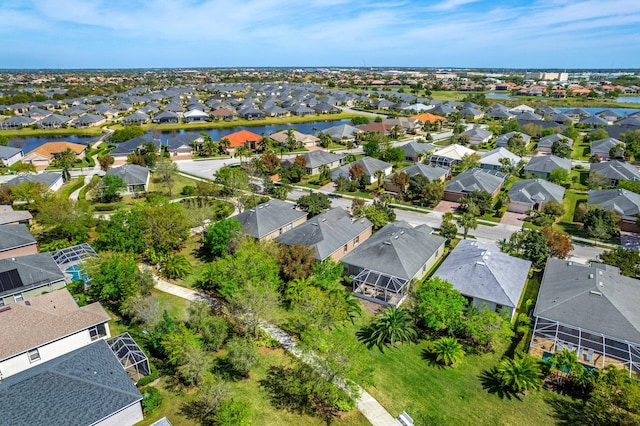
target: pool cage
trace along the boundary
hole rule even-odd
[[[133,380],[137,382],[141,378],[150,374],[151,372],[149,362],[147,357],[134,340],[127,332],[107,340],[107,342],[112,351],[116,356],[125,370]]]
[[[402,278],[368,269],[364,269],[357,276],[351,276],[353,283],[353,291],[355,296],[369,301],[387,306],[397,307],[405,300],[409,287],[410,281]]]
[[[98,256],[94,249],[87,243],[77,245],[58,250],[52,253],[52,257],[61,270],[65,273],[70,275],[73,281],[81,279],[86,282],[88,278],[80,265],[90,258],[98,257]]]
[[[614,365],[618,368],[625,368],[631,373],[640,374],[640,345],[623,339],[613,337],[600,333],[565,324],[552,320],[540,317],[536,317],[529,353],[545,359],[552,354],[565,349],[576,353],[579,362],[588,366],[602,369],[609,365]]]

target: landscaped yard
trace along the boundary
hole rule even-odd
[[[565,209],[565,213],[561,220],[553,226],[555,229],[570,233],[570,234],[575,235],[580,226],[573,222],[577,202],[581,200],[586,200],[587,198],[586,194],[567,190],[563,200],[563,205]]]

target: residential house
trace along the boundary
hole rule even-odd
[[[506,148],[508,147],[508,143],[511,138],[516,135],[520,135],[526,146],[532,141],[530,136],[524,133],[520,132],[508,132],[510,133],[503,134],[496,137],[495,142],[497,148],[501,147]]]
[[[467,108],[463,108],[460,112],[465,119],[476,120],[483,118],[485,114],[482,110],[478,109],[479,108],[465,107]]]
[[[610,159],[611,157],[616,158],[622,157],[623,153],[624,153],[625,143],[617,139],[610,137],[608,138],[592,141],[590,145],[590,153],[593,155],[597,155],[601,160],[606,161]]]
[[[398,307],[407,295],[411,282],[421,280],[444,254],[446,238],[432,235],[432,229],[426,225],[412,226],[406,222],[401,221],[388,224],[379,230],[366,241],[342,258],[342,262],[345,266],[344,274],[352,276],[354,295],[360,298],[385,305]]]
[[[603,118],[593,115],[595,116],[591,116],[580,119],[579,123],[587,127],[601,127],[609,125],[608,121]]]
[[[193,110],[186,111],[183,116],[184,122],[188,123],[197,122],[204,122],[209,120],[210,119],[209,115],[205,112],[201,110],[197,109],[193,109]]]
[[[531,262],[502,253],[497,246],[475,240],[465,239],[460,241],[435,272],[434,275],[451,283],[455,289],[468,299],[470,304],[481,309],[485,308],[498,312],[505,310],[510,318],[514,318],[526,283],[531,266]]]
[[[365,181],[371,184],[377,181],[376,172],[382,171],[384,177],[389,176],[392,170],[392,164],[370,157],[363,157],[355,162],[343,165],[343,166],[331,172],[331,178],[334,182],[339,176],[343,176],[350,180],[350,168],[357,164],[363,168]]]
[[[89,344],[96,339],[110,337],[108,322],[110,317],[98,302],[79,308],[68,290],[64,288],[5,306],[0,313],[0,337],[3,342],[0,352],[0,370],[5,378]]]
[[[8,186],[14,186],[26,182],[40,183],[47,189],[52,192],[56,192],[63,184],[62,173],[43,172],[38,174],[21,174],[8,181],[6,184]]]
[[[598,190],[589,190],[587,204],[600,206],[605,210],[610,210],[618,213],[621,217],[619,224],[621,230],[632,232],[640,232],[636,223],[640,209],[640,194],[635,193],[621,188]]]
[[[229,142],[229,149],[235,150],[237,147],[244,146],[251,150],[255,150],[262,139],[260,135],[254,133],[246,130],[242,130],[237,132],[232,133],[223,137],[222,140],[227,139]]]
[[[180,118],[178,114],[174,112],[165,110],[159,113],[154,116],[152,122],[160,124],[179,124]]]
[[[500,147],[493,150],[483,153],[479,161],[481,168],[492,170],[502,170],[505,162],[512,167],[516,167],[522,160],[522,158],[514,154],[505,148]]]
[[[0,166],[8,167],[19,161],[23,158],[23,152],[21,148],[10,147],[6,146],[0,146]]]
[[[84,114],[73,120],[72,122],[75,127],[84,127],[99,126],[106,123],[106,117],[100,115],[92,114]]]
[[[62,115],[56,114],[51,114],[38,121],[38,127],[48,129],[55,129],[64,127],[70,123],[71,118]]]
[[[337,262],[370,237],[372,233],[372,224],[367,218],[354,218],[342,208],[338,207],[313,217],[304,223],[277,237],[275,241],[287,245],[302,245],[313,249],[315,258],[320,261],[330,259]]]
[[[48,142],[33,150],[23,157],[21,161],[25,164],[31,164],[35,167],[37,171],[41,171],[49,167],[54,160],[58,158],[68,149],[72,151],[79,160],[84,159],[88,146],[86,145],[67,142]]]
[[[427,143],[420,143],[413,141],[401,146],[405,154],[406,159],[415,163],[422,163],[429,153],[436,151],[440,147]]]
[[[22,116],[12,116],[0,122],[0,130],[7,130],[18,129],[26,127],[36,123],[36,120],[28,117]]]
[[[424,124],[428,124],[433,125],[437,123],[439,123],[440,128],[445,121],[447,121],[445,117],[440,116],[426,112],[427,113],[423,113],[409,117],[416,120]]]
[[[14,258],[0,259],[0,306],[7,305],[29,299],[38,295],[62,288],[67,284],[66,277],[57,264],[50,253],[39,253]]]
[[[137,111],[124,117],[120,120],[124,125],[141,125],[147,122],[151,118],[147,114],[141,111]]]
[[[573,139],[572,139],[560,134],[556,133],[551,135],[540,138],[538,144],[538,151],[545,153],[551,153],[552,151],[553,144],[557,142],[557,143],[565,145],[571,147],[573,144]]]
[[[418,175],[426,177],[429,181],[429,182],[440,181],[444,182],[451,173],[451,169],[447,167],[430,164],[416,164],[407,167],[397,172],[397,173],[386,178],[384,182],[385,190],[392,192],[399,193],[407,189],[406,188],[402,188],[394,178],[394,176],[400,173],[404,173],[411,177]]]
[[[131,426],[143,420],[141,401],[142,396],[106,342],[101,339],[46,362],[41,362],[27,370],[4,379],[0,383],[0,403],[3,408],[2,421],[8,425],[48,426],[54,424],[63,424],[67,426]]]
[[[529,353],[541,358],[546,358],[555,353],[565,349],[575,353],[580,363],[601,369],[611,365],[628,370],[630,373],[640,373],[640,312],[637,308],[637,302],[640,298],[640,281],[620,274],[619,269],[608,265],[594,263],[583,265],[574,262],[550,258],[547,262],[533,313],[534,321],[533,330]]]
[[[320,142],[319,138],[315,136],[301,133],[296,130],[290,132],[287,130],[283,130],[270,135],[270,138],[277,142],[281,145],[287,145],[290,134],[297,144],[302,147],[311,147],[318,146]]]
[[[506,178],[506,174],[497,170],[477,169],[468,169],[455,177],[445,185],[444,191],[443,200],[456,202],[461,198],[468,196],[472,192],[480,191],[489,193],[494,198],[500,190]]]
[[[0,225],[17,224],[30,224],[33,217],[31,213],[27,210],[14,210],[11,205],[0,205]]]
[[[204,137],[198,134],[183,133],[168,139],[166,148],[170,155],[170,159],[175,160],[191,159],[195,150],[202,145],[204,141]]]
[[[349,141],[347,142],[352,142],[356,140],[357,135],[361,134],[363,131],[358,128],[345,123],[340,125],[328,128],[321,131],[318,133],[324,133],[329,135],[335,141],[343,143]]]
[[[378,133],[385,135],[391,135],[391,130],[394,126],[394,125],[383,123],[385,122],[370,122],[370,123],[359,125],[358,128],[361,132],[365,132]]]
[[[317,150],[299,154],[307,161],[304,167],[307,174],[312,175],[319,174],[322,166],[326,166],[331,170],[344,164],[345,160],[345,156],[322,150]],[[296,160],[294,159],[283,160],[283,165],[289,166]]]
[[[429,158],[430,163],[432,164],[451,167],[457,164],[466,156],[477,154],[477,152],[473,150],[457,144],[452,144],[434,152],[432,154]]]
[[[111,168],[106,172],[106,174],[120,177],[126,185],[126,190],[122,193],[134,195],[147,192],[150,178],[150,172],[148,168],[132,164],[125,164],[120,166]]]
[[[238,117],[238,113],[234,109],[227,107],[222,107],[214,109],[210,114],[215,120],[221,120],[230,121]]]
[[[629,180],[632,181],[640,181],[640,173],[636,167],[628,163],[616,160],[591,164],[589,173],[590,179],[599,181],[604,178],[608,184],[615,187],[619,181]]]
[[[620,117],[621,119],[621,115],[609,109],[608,109],[596,113],[595,115],[602,118],[610,125],[614,124]]]
[[[4,259],[39,253],[38,250],[37,242],[27,227],[23,224],[12,224],[10,225],[0,225],[0,259]]]
[[[569,172],[571,171],[571,161],[570,159],[558,157],[554,155],[547,155],[545,156],[537,156],[532,158],[526,166],[525,164],[524,170],[525,174],[535,177],[539,177],[544,179],[549,178],[552,171],[561,168]]]
[[[260,240],[269,240],[277,238],[280,235],[302,224],[307,221],[307,213],[303,211],[297,210],[295,204],[275,199],[273,199],[232,217],[236,219],[241,223],[246,233]]]
[[[565,188],[542,179],[527,179],[514,182],[508,192],[510,201],[507,210],[511,212],[520,213],[524,213],[529,210],[542,210],[545,204],[550,201],[554,201],[561,204],[564,196]]]
[[[141,136],[140,136],[118,144],[115,149],[109,152],[109,155],[113,157],[115,166],[127,163],[129,156],[138,152],[141,147],[146,144],[154,144],[155,149],[159,151],[161,147],[161,140],[147,134]]]

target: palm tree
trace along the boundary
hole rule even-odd
[[[192,267],[187,257],[183,254],[175,254],[167,256],[160,262],[161,266],[161,271],[163,275],[167,277],[172,279],[183,278],[192,271]]]
[[[394,125],[390,130],[390,135],[392,138],[393,139],[398,139],[401,134],[403,133],[403,129],[398,125]]]
[[[248,158],[249,154],[249,152],[248,148],[244,145],[243,145],[236,148],[235,153],[236,157],[239,157],[240,159],[241,165],[243,162],[243,158]]]
[[[443,337],[432,343],[431,351],[436,357],[436,362],[443,364],[443,365],[452,367],[461,362],[465,354],[461,344],[453,337]]]
[[[70,172],[69,174],[69,169],[73,167],[76,158],[76,154],[70,148],[66,148],[55,161],[56,166],[62,168],[62,176],[64,181],[67,181],[71,179]]]
[[[228,153],[231,143],[229,139],[227,138],[222,138],[220,142],[220,145],[223,149],[225,153]]]
[[[463,236],[466,240],[469,229],[476,229],[478,225],[476,217],[472,214],[468,213],[464,213],[457,219],[458,225],[463,228]]]
[[[364,328],[358,332],[358,338],[370,347],[377,346],[381,348],[385,345],[395,345],[402,342],[415,339],[417,335],[411,315],[406,311],[400,308],[387,308],[384,312],[377,317],[369,326]]]
[[[527,354],[517,354],[513,359],[507,358],[502,359],[497,368],[497,377],[503,387],[515,393],[522,393],[539,389],[543,386],[542,374],[538,360]]]
[[[563,385],[567,378],[579,375],[581,369],[585,368],[578,362],[578,358],[576,352],[570,351],[568,349],[564,349],[553,354],[548,360],[554,370],[554,374],[556,375],[556,383],[559,385]]]

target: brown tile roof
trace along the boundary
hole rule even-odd
[[[0,360],[17,355],[57,339],[76,333],[89,327],[109,321],[110,317],[98,302],[81,308],[79,308],[67,289],[62,289],[7,306],[0,313]]]
[[[64,151],[68,148],[72,150],[74,153],[79,154],[87,149],[86,145],[72,143],[70,142],[47,142],[33,151],[48,157],[51,158],[56,154],[62,153]]]

